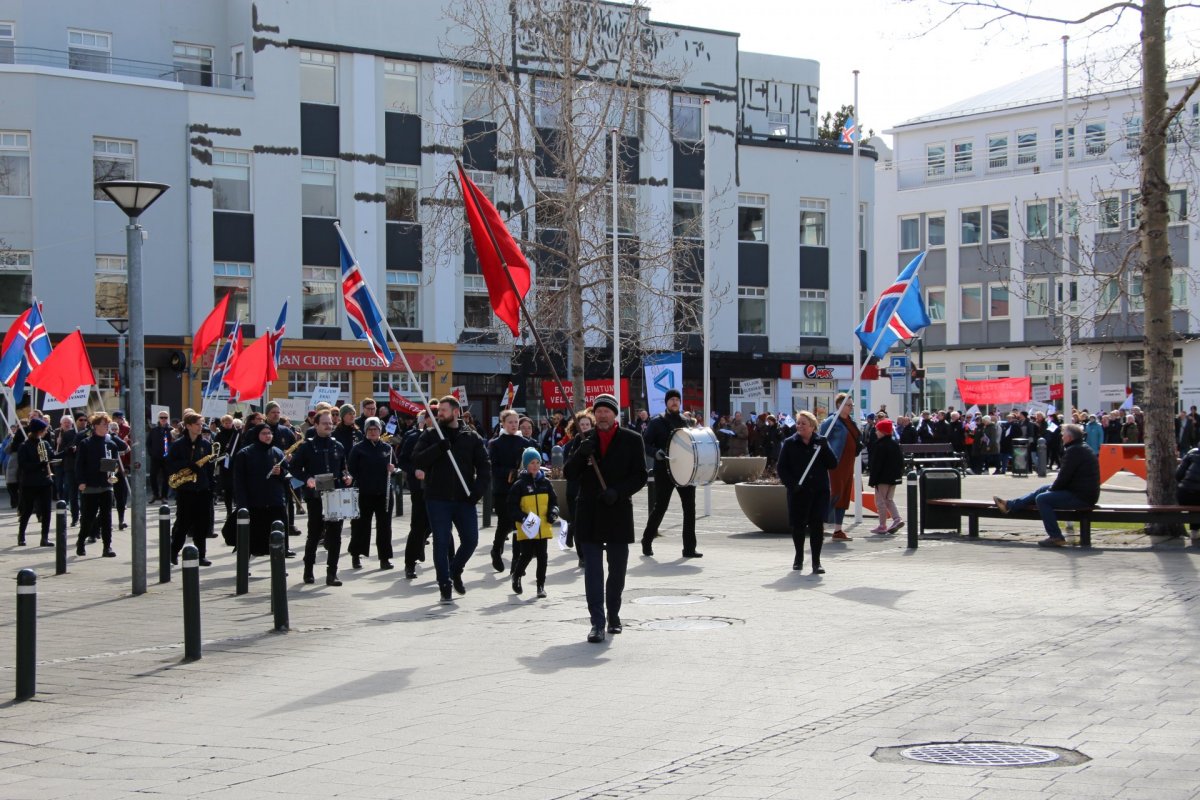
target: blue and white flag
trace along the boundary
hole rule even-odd
[[[19,403],[23,400],[26,378],[33,369],[41,364],[51,354],[52,349],[41,313],[41,304],[36,302],[16,320],[6,336],[4,351],[0,355],[0,379],[7,385],[13,388],[14,401]]]
[[[239,339],[240,331],[240,320],[233,324],[229,334],[218,350],[210,371],[210,377],[203,393],[204,398],[216,395],[220,390],[223,384],[223,380],[236,355],[236,345]]]
[[[921,251],[898,276],[895,282],[885,289],[868,312],[863,322],[855,329],[856,335],[872,356],[881,357],[897,340],[914,338],[918,331],[931,324],[923,299],[917,273],[924,260],[926,253]]]
[[[343,297],[349,324],[354,337],[367,342],[376,356],[384,366],[390,365],[394,356],[387,344],[386,322],[364,278],[357,262],[351,253],[339,226],[335,226],[339,239]]]
[[[855,141],[859,139],[858,127],[853,118],[848,116],[841,130],[840,143],[843,146],[851,146]]]
[[[281,356],[282,344],[286,329],[286,322],[288,306],[288,300],[285,299],[282,309],[273,329],[270,331],[273,344],[273,356],[276,369],[278,365]]]

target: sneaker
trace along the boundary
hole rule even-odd
[[[1069,545],[1064,537],[1048,537],[1038,542],[1039,546],[1046,547],[1064,547]]]
[[[836,530],[832,535],[832,540],[841,541],[849,541],[853,540],[853,537],[849,537],[845,532],[841,530]]]
[[[1009,513],[1008,502],[998,496],[994,496],[993,500],[996,506],[1000,511],[1001,513],[1005,514]]]
[[[547,594],[544,587],[544,584],[537,584],[537,598],[546,598]]]
[[[886,531],[889,534],[894,534],[904,527],[905,523],[903,520],[898,521]]]
[[[883,534],[888,532],[888,528],[881,525],[874,528],[869,531],[870,533],[875,534]]]

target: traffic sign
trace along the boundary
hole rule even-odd
[[[890,357],[890,368],[902,370],[906,370],[908,366],[908,357],[904,355],[894,355]]]

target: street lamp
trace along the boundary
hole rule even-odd
[[[146,478],[145,472],[147,424],[145,394],[144,335],[142,311],[142,273],[141,256],[143,230],[137,221],[141,214],[170,188],[167,184],[144,181],[117,180],[100,182],[96,185],[130,218],[127,227],[127,267],[129,352],[127,369],[131,447],[132,451],[130,475],[132,574],[132,591],[134,595],[145,594],[147,581]]]
[[[117,395],[118,407],[123,409],[127,403],[123,399],[126,387],[126,382],[128,378],[128,366],[125,362],[126,349],[125,344],[125,336],[129,329],[129,318],[117,317],[106,320],[118,334],[117,383],[118,388]]]

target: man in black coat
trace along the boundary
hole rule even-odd
[[[35,515],[41,524],[41,546],[50,546],[49,533],[53,479],[51,469],[52,449],[43,438],[48,428],[47,422],[39,418],[30,418],[27,427],[27,436],[17,451],[20,487],[18,545],[23,546],[26,542],[26,530],[30,517]]]
[[[203,419],[199,413],[188,412],[183,419],[185,433],[170,446],[166,462],[167,476],[173,476],[186,468],[191,470],[195,478],[176,487],[177,510],[171,538],[172,562],[176,564],[186,538],[190,535],[198,551],[200,566],[209,566],[211,562],[206,559],[206,542],[213,525],[213,498],[214,466],[211,461],[212,445],[203,435]]]
[[[85,543],[90,537],[94,542],[97,535],[102,540],[104,557],[116,557],[112,547],[112,526],[111,515],[114,497],[114,484],[109,480],[118,473],[117,458],[128,448],[121,439],[108,433],[110,420],[106,413],[98,413],[91,418],[91,435],[76,439],[73,472],[66,477],[82,496],[81,524],[76,549],[76,556],[86,556]]]
[[[269,555],[269,538],[273,522],[286,522],[286,500],[288,479],[283,450],[273,446],[273,432],[267,424],[244,427],[244,434],[240,439],[244,444],[235,454],[232,460],[232,488],[237,509],[246,508],[249,512],[250,542],[250,556]]]
[[[1041,487],[1030,494],[1008,501],[998,497],[993,498],[997,506],[1004,514],[1036,504],[1048,537],[1038,543],[1043,547],[1061,547],[1067,544],[1058,524],[1055,510],[1066,508],[1085,508],[1095,505],[1099,498],[1100,488],[1100,471],[1097,457],[1086,444],[1082,427],[1073,423],[1061,427],[1064,450],[1058,474],[1053,484]]]
[[[519,431],[519,413],[511,409],[505,409],[500,414],[501,432],[488,443],[487,449],[491,468],[493,507],[497,512],[497,517],[491,554],[492,567],[497,572],[502,572],[504,568],[502,557],[505,543],[515,529],[515,524],[509,512],[507,499],[508,489],[515,481],[522,468],[521,461],[523,451],[528,447],[539,447],[536,442],[521,435]]]
[[[159,412],[157,424],[149,430],[146,443],[147,453],[150,463],[150,481],[152,496],[151,503],[158,503],[166,500],[169,492],[168,482],[169,476],[166,467],[166,459],[172,439],[169,416],[167,412]]]
[[[304,583],[316,583],[314,574],[317,551],[322,544],[327,552],[326,586],[342,586],[336,574],[340,553],[343,521],[325,519],[322,494],[317,487],[317,476],[331,476],[335,487],[350,486],[351,480],[346,468],[346,453],[342,445],[333,436],[334,425],[331,411],[323,410],[317,414],[314,438],[306,440],[294,454],[289,467],[290,472],[304,484],[307,524],[307,533],[304,557]]]
[[[381,570],[393,569],[391,561],[393,555],[390,510],[389,506],[391,477],[395,470],[392,447],[381,440],[382,424],[378,417],[370,416],[364,422],[364,438],[351,449],[347,459],[347,468],[359,492],[359,517],[351,521],[351,537],[349,549],[354,569],[361,569],[361,558],[369,555],[370,530],[373,518],[376,530],[376,547]]]
[[[596,431],[584,437],[564,466],[564,474],[569,480],[578,481],[580,488],[573,521],[575,543],[584,560],[585,587],[591,624],[588,642],[604,642],[607,610],[607,631],[616,634],[622,631],[620,612],[630,544],[635,541],[632,497],[646,485],[647,475],[643,445],[637,434],[618,425],[619,404],[611,394],[600,394],[592,404],[596,420]],[[609,572],[606,584],[602,559],[606,553]]]
[[[697,543],[695,529],[695,486],[676,486],[670,472],[667,452],[672,437],[676,429],[687,427],[687,422],[680,413],[681,395],[677,389],[669,389],[665,395],[666,410],[650,420],[642,434],[645,456],[654,459],[654,507],[649,517],[641,539],[643,555],[653,556],[652,542],[659,534],[658,529],[665,515],[673,492],[678,491],[683,513],[683,558],[703,557],[696,550]]]

